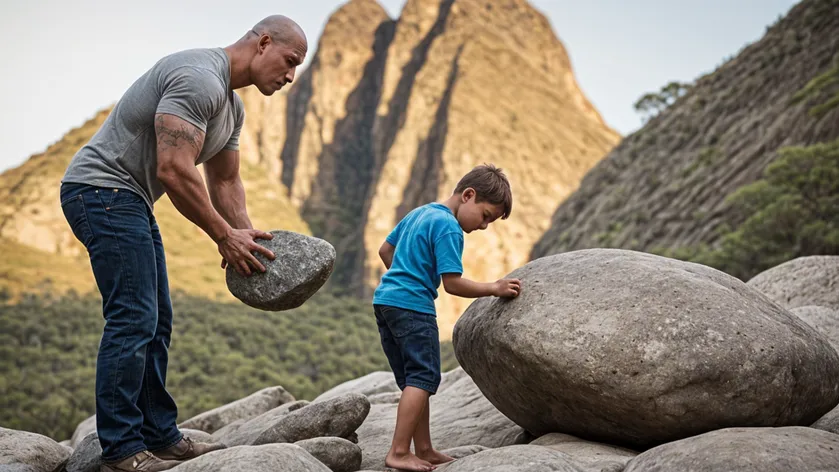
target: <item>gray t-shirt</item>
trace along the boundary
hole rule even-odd
[[[131,190],[141,195],[150,207],[166,192],[156,176],[157,158],[154,118],[156,113],[173,114],[206,132],[203,147],[195,162],[196,166],[207,161],[223,149],[238,150],[238,139],[244,120],[244,107],[240,97],[230,90],[229,58],[222,48],[185,50],[162,58],[127,90],[92,139],[76,153],[65,172],[62,181]]]

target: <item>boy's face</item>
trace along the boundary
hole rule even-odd
[[[490,224],[503,215],[504,208],[502,204],[494,204],[485,201],[476,204],[476,195],[474,189],[468,188],[462,192],[460,199],[460,205],[456,217],[462,229],[467,233],[477,230],[485,230]]]

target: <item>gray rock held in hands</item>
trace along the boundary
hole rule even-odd
[[[782,426],[811,424],[839,403],[839,356],[823,335],[740,280],[708,267],[634,251],[594,248],[536,259],[509,275],[522,279],[525,290],[514,300],[485,297],[474,301],[455,325],[453,340],[458,360],[489,400],[503,413],[535,435],[560,432],[608,444],[643,448],[730,426]]]
[[[839,435],[805,427],[783,427],[779,428],[728,428],[665,444],[646,451],[629,462],[624,472],[669,472],[674,471],[715,472],[732,471],[747,472],[786,471],[839,471]]]
[[[276,257],[272,262],[259,253],[255,253],[257,258],[266,268],[266,273],[256,272],[248,277],[241,276],[230,265],[226,270],[226,281],[228,288],[233,295],[247,305],[267,311],[276,311],[292,309],[300,306],[322,287],[332,273],[336,256],[336,252],[333,246],[325,240],[293,232],[279,230],[270,232],[274,238],[270,240],[257,239],[256,242],[272,251]]]
[[[70,456],[69,450],[50,438],[39,434],[0,427],[0,470],[14,472],[53,472],[59,469],[67,460]]]
[[[295,401],[294,397],[281,386],[275,386],[262,389],[246,397],[200,414],[183,422],[179,426],[180,428],[197,429],[212,434],[223,427],[237,420],[248,420],[286,403]]]
[[[183,463],[171,469],[172,472],[287,472],[330,472],[330,469],[302,448],[292,444],[268,444],[259,446],[240,446],[212,452]]]
[[[328,467],[333,472],[353,472],[359,470],[362,460],[362,451],[359,446],[345,439],[337,437],[319,437],[300,441],[293,443],[304,449]]]

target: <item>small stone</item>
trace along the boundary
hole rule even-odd
[[[336,256],[335,248],[325,240],[289,231],[277,230],[269,232],[274,236],[271,240],[255,239],[256,243],[269,249],[274,253],[275,259],[271,261],[261,254],[255,252],[255,257],[266,267],[266,272],[255,272],[249,277],[240,276],[234,268],[228,265],[226,272],[226,282],[229,290],[239,300],[252,307],[268,311],[289,310],[300,306],[322,287],[332,273]]]

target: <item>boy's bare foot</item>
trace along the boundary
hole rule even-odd
[[[433,448],[427,451],[418,452],[417,457],[430,463],[436,465],[443,464],[449,462],[456,460],[455,459]]]
[[[409,452],[402,455],[397,455],[392,450],[389,451],[385,461],[386,466],[394,469],[423,472],[433,471],[436,467],[429,462],[421,459],[412,453]]]

